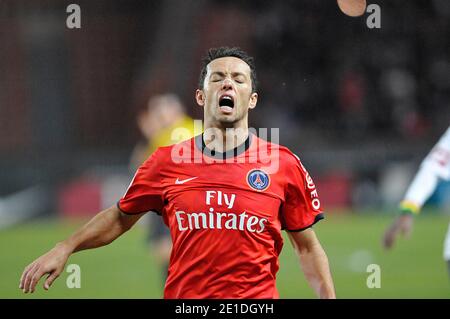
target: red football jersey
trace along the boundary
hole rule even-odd
[[[164,293],[164,298],[279,298],[276,286],[276,275],[279,268],[278,258],[283,245],[281,230],[298,231],[308,228],[323,217],[316,188],[313,181],[297,157],[286,148],[259,138],[250,133],[244,145],[225,153],[214,152],[206,148],[201,135],[176,145],[159,148],[137,171],[123,198],[118,203],[120,210],[127,214],[133,214],[154,211],[161,215],[165,223],[170,229],[173,245]]]

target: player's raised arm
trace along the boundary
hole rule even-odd
[[[30,292],[34,292],[36,286],[42,276],[49,274],[43,286],[47,291],[53,282],[63,270],[69,256],[73,253],[81,250],[99,247],[106,245],[110,243],[132,227],[143,214],[127,215],[123,214],[115,205],[101,212],[95,216],[86,224],[65,240],[59,243],[51,250],[34,261],[25,268],[22,274],[19,287],[25,293]]]
[[[310,285],[314,290],[319,298],[324,299],[335,299],[336,297],[334,286],[329,266],[328,258],[312,228],[307,229],[299,232],[287,232],[296,253],[299,257],[301,266],[307,280]]]

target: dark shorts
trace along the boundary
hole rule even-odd
[[[148,238],[149,241],[157,241],[161,239],[168,238],[170,238],[170,231],[166,224],[164,224],[163,219],[160,215],[156,214],[157,213],[150,212],[150,218]]]

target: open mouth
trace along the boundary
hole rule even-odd
[[[232,110],[234,107],[234,100],[232,96],[228,95],[224,95],[220,97],[219,102],[219,106],[221,110],[227,113],[232,112]]]

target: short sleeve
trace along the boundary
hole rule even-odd
[[[298,158],[293,154],[294,159],[291,161],[289,166],[285,175],[286,179],[285,190],[285,201],[281,208],[281,218],[282,228],[289,231],[300,231],[305,230],[324,218],[316,187],[311,177]]]
[[[129,186],[124,195],[117,204],[119,209],[126,214],[137,214],[152,211],[159,213],[161,213],[164,205],[161,182],[160,173],[161,166],[159,165],[161,152],[158,149],[138,168]]]

